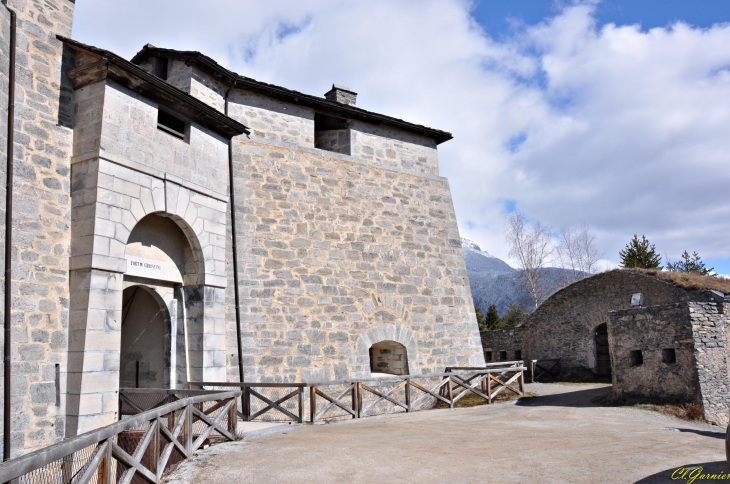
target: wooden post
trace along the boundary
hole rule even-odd
[[[154,433],[152,445],[153,447],[152,457],[152,461],[150,465],[150,470],[154,470],[158,478],[161,477],[163,469],[159,469],[160,459],[160,436],[161,432],[160,427],[161,423],[159,417],[157,417],[153,424],[155,428]]]
[[[304,418],[303,397],[303,387],[299,385],[298,398],[298,413],[299,419],[298,421],[300,424],[304,422]]]
[[[492,377],[491,373],[489,373],[487,379],[487,387],[488,403],[491,404],[492,402],[491,382]]]
[[[534,383],[535,381],[535,376],[536,364],[537,360],[531,360],[531,382]]]
[[[237,437],[237,397],[232,397],[233,402],[229,410],[228,417],[228,426],[227,430],[235,437]]]
[[[316,411],[316,386],[310,386],[310,421],[313,425],[315,423]]]
[[[358,418],[362,418],[362,409],[363,405],[362,392],[362,385],[360,381],[356,382],[356,383],[358,399],[358,408],[357,410]]]
[[[186,435],[185,436],[185,448],[188,453],[188,455],[192,454],[192,446],[193,438],[192,440],[193,426],[193,417],[192,404],[189,403],[186,407],[186,421],[184,425]]]
[[[406,379],[405,392],[405,400],[407,407],[406,411],[410,412],[412,411],[411,398],[411,394],[410,379]]]
[[[244,421],[249,421],[251,413],[251,402],[250,387],[244,387],[243,400],[243,409]]]
[[[357,385],[354,381],[351,385],[352,411],[353,409],[353,418],[359,418],[358,405],[358,398]]]
[[[453,392],[452,381],[452,377],[450,374],[448,377],[448,395],[450,404],[450,408],[453,409],[454,407]]]
[[[520,390],[523,396],[524,396],[524,371],[521,370],[520,373],[519,381],[520,383]]]

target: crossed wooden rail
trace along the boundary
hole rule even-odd
[[[533,383],[546,375],[549,377],[557,377],[561,371],[561,358],[553,359],[531,360],[531,380]]]
[[[471,393],[485,399],[489,404],[501,392],[508,390],[520,396],[524,395],[524,368],[521,361],[492,364],[486,367],[450,368],[445,373],[402,376],[396,376],[380,379],[330,381],[310,383],[245,383],[223,382],[190,382],[190,387],[235,387],[243,389],[242,404],[243,412],[238,415],[246,422],[279,412],[276,417],[303,423],[305,411],[304,404],[305,389],[309,388],[309,421],[313,423],[323,419],[333,411],[339,411],[344,417],[361,418],[378,414],[379,404],[384,403],[389,407],[410,412],[418,410],[418,404],[429,398],[447,403],[451,408],[466,395]],[[279,397],[268,397],[262,392],[268,389],[284,389],[285,394]],[[259,409],[252,411],[252,398],[260,400]],[[296,397],[296,410],[284,406]],[[318,398],[326,402],[318,412]],[[364,396],[371,394],[375,399],[366,402]],[[383,384],[390,385],[395,384],[392,388],[382,388]],[[433,385],[434,378],[439,380]]]
[[[237,399],[242,393],[237,390],[192,396],[142,412],[108,426],[100,428],[5,462],[0,467],[0,482],[7,483],[22,476],[24,482],[44,482],[86,484],[90,482],[105,483],[129,483],[139,476],[146,482],[159,483],[164,474],[180,461],[188,458],[215,432],[227,440],[236,440],[236,421]],[[204,423],[204,429],[194,433],[193,423]],[[174,451],[181,457],[172,463],[171,458]],[[223,426],[224,418],[227,425]]]

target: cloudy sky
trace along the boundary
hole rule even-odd
[[[471,238],[492,254],[506,259],[508,250],[503,235],[505,215],[516,209],[557,229],[589,224],[609,265],[618,263],[618,252],[634,234],[646,234],[661,253],[676,261],[682,250],[696,251],[720,273],[730,273],[730,25],[730,2],[723,0],[609,0],[599,1],[501,0],[281,0],[257,1],[77,0],[73,38],[130,57],[147,43],[163,47],[201,51],[241,75],[322,96],[335,81],[358,91],[358,106],[452,132],[455,139],[440,145],[440,174],[449,178],[462,236]]]

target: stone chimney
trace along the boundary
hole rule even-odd
[[[356,101],[357,93],[351,90],[348,87],[336,84],[333,84],[331,90],[327,92],[324,96],[327,100],[353,106],[356,105]]]

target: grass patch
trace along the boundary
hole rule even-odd
[[[662,397],[652,397],[634,394],[617,394],[613,392],[608,392],[593,398],[591,402],[597,405],[609,407],[632,407],[646,409],[656,411],[671,416],[691,421],[704,421],[704,410],[702,404],[694,402],[688,402],[676,397],[660,398]]]
[[[520,396],[513,392],[505,389],[492,399],[492,403],[496,403],[512,401],[527,398],[532,398],[538,396],[536,393],[526,391],[524,396]],[[457,401],[454,407],[457,408],[466,408],[488,404],[488,401],[479,396],[470,392],[470,393]],[[438,399],[433,408],[438,409],[450,408],[448,404]]]

